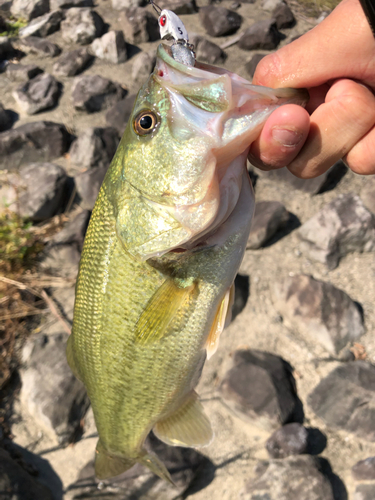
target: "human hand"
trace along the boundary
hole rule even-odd
[[[262,59],[258,65],[252,83],[274,88],[281,87],[309,88],[310,100],[305,110],[297,105],[283,105],[271,114],[258,138],[250,147],[249,161],[265,171],[286,166],[295,175],[302,178],[312,178],[321,174],[342,157],[354,172],[362,174],[375,174],[375,66],[375,39],[358,0],[343,0],[333,12],[316,27],[295,41]]]

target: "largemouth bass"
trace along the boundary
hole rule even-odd
[[[171,480],[168,471],[158,458],[144,448],[144,441],[151,430],[166,444],[191,447],[205,446],[212,440],[213,432],[195,391],[205,359],[215,352],[220,334],[229,317],[233,296],[233,282],[245,251],[254,205],[254,198],[246,167],[248,148],[275,107],[291,102],[301,104],[306,101],[307,91],[286,89],[275,90],[253,86],[246,80],[225,70],[198,63],[191,68],[174,60],[167,45],[159,45],[156,68],[139,93],[130,119],[118,149],[105,178],[92,214],[83,249],[76,289],[73,329],[68,343],[67,356],[72,370],[85,385],[91,402],[99,435],[95,465],[96,477],[103,479],[118,475],[139,461],[164,479]]]

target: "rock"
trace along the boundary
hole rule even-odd
[[[115,127],[122,137],[122,135],[126,127],[127,123],[132,111],[136,97],[136,93],[128,96],[124,99],[115,104],[106,114],[106,121],[109,126]]]
[[[298,402],[296,392],[295,383],[290,366],[282,358],[265,352],[254,350],[237,350],[234,354],[234,367],[226,373],[221,385],[220,391],[225,402],[239,417],[268,430],[275,429],[284,424],[293,420],[297,415],[297,406]]]
[[[293,455],[298,455],[307,453],[308,445],[308,432],[306,428],[299,423],[290,423],[276,430],[267,441],[266,444],[267,451],[271,458],[284,458]]]
[[[363,484],[357,485],[353,498],[353,500],[374,500],[374,495],[375,487],[374,483],[370,484]]]
[[[60,91],[58,83],[53,76],[47,73],[43,73],[28,81],[16,89],[12,94],[20,108],[29,115],[33,115],[43,110],[49,109],[56,106],[60,93]]]
[[[74,76],[82,72],[89,64],[94,58],[85,48],[74,50],[75,51],[66,52],[57,60],[53,67],[53,73],[58,76]]]
[[[4,36],[0,36],[0,58],[3,58],[8,57],[12,54],[14,50],[12,45],[8,37]]]
[[[96,38],[102,35],[104,28],[104,22],[100,15],[95,11],[89,8],[72,7],[67,11],[65,19],[61,24],[62,37],[66,42],[84,45],[91,43]]]
[[[136,56],[133,63],[132,70],[132,78],[133,82],[139,86],[143,85],[150,74],[153,70],[156,62],[156,58],[155,53],[142,52]]]
[[[323,472],[322,461],[312,456],[295,456],[280,460],[263,461],[256,467],[256,476],[255,480],[248,483],[245,489],[245,494],[241,496],[241,500],[289,500],[293,499],[314,500],[334,500],[333,490],[330,480]]]
[[[281,3],[283,3],[283,0],[262,0],[262,9],[268,11],[272,11]]]
[[[94,7],[94,3],[93,0],[50,0],[50,8],[51,10],[60,9],[66,9],[74,7]]]
[[[208,34],[215,37],[229,35],[235,33],[240,27],[242,23],[242,18],[238,13],[229,10],[223,7],[218,7],[211,5],[203,7],[199,10],[199,14],[202,25]]]
[[[293,13],[288,5],[283,2],[279,2],[275,7],[272,12],[272,18],[276,20],[276,25],[279,30],[283,29],[292,28],[296,24],[296,20]]]
[[[6,75],[9,80],[14,81],[25,81],[33,78],[42,73],[44,73],[42,69],[35,65],[26,65],[11,63],[7,65],[6,71]]]
[[[12,123],[12,121],[9,113],[5,109],[1,103],[0,104],[0,132],[2,132],[6,130],[11,127]]]
[[[70,136],[64,125],[52,122],[42,121],[25,124],[14,129],[0,133],[0,169],[4,169],[13,170],[24,164],[33,162],[44,161],[49,161],[64,154],[69,149]]]
[[[49,0],[13,0],[12,5],[10,10],[12,15],[16,18],[21,18],[29,21],[45,14],[49,11]]]
[[[336,268],[341,257],[353,251],[366,252],[375,251],[375,217],[366,208],[358,196],[351,193],[339,195],[336,199],[322,209],[300,227],[297,233],[301,240],[301,250],[310,258],[324,264],[330,269]]]
[[[217,45],[203,37],[199,36],[195,36],[191,38],[191,42],[194,46],[194,50],[196,55],[197,60],[205,62],[209,64],[221,64],[226,60],[226,55],[224,51]]]
[[[44,428],[50,434],[55,435],[60,443],[69,443],[80,426],[80,422],[89,407],[89,401],[83,384],[73,376],[66,359],[66,349],[67,333],[53,336],[42,336],[30,342],[34,343],[31,355],[26,366],[20,373],[22,384],[20,395],[21,404],[25,406],[40,426]]]
[[[64,244],[60,245],[54,245],[48,248],[44,251],[42,259],[39,265],[39,269],[44,272],[51,274],[53,276],[57,276],[73,280],[76,280],[80,258],[80,251],[78,250],[76,245]]]
[[[0,449],[0,482],[1,500],[55,500],[50,490],[45,486],[40,483],[14,460],[13,460],[8,452],[1,448]]]
[[[87,210],[83,210],[73,218],[69,220],[62,230],[57,233],[49,240],[52,245],[60,244],[58,245],[74,245],[80,253],[82,250],[83,243],[90,217],[90,212]],[[73,295],[73,303],[74,301],[74,293]]]
[[[109,165],[105,167],[99,167],[90,169],[83,172],[79,174],[75,177],[75,183],[77,191],[82,201],[81,200],[80,206],[85,209],[92,210],[98,195],[101,185],[103,181]]]
[[[375,456],[367,458],[356,463],[352,468],[352,474],[355,479],[360,481],[365,480],[371,480],[375,481]]]
[[[54,57],[60,54],[61,50],[59,46],[51,42],[39,38],[34,36],[30,36],[23,38],[19,39],[15,44],[16,48],[28,54],[34,54],[40,56]]]
[[[34,36],[41,37],[45,37],[51,34],[60,29],[60,24],[64,17],[64,12],[61,10],[55,10],[44,15],[36,18],[32,20],[32,22],[25,27],[21,29],[19,33],[20,37]]]
[[[247,303],[250,292],[250,283],[249,276],[245,275],[237,274],[234,281],[235,289],[235,293],[234,300],[232,308],[232,322],[236,316],[242,312],[245,307]]]
[[[375,442],[375,366],[365,361],[354,361],[339,366],[322,379],[308,397],[308,403],[314,412],[329,426],[347,431],[361,437],[367,441]]]
[[[316,280],[310,276],[302,275],[296,275],[275,283],[272,290],[274,306],[283,318],[286,326],[296,332],[309,344],[313,345],[317,342],[323,346],[328,352],[335,355],[350,342],[357,341],[364,333],[363,321],[358,307],[346,293],[329,283]]]
[[[278,31],[275,19],[269,19],[256,22],[245,31],[238,44],[241,49],[248,50],[255,50],[259,49],[266,50],[274,50],[279,44],[283,37],[281,33]]]
[[[261,54],[257,53],[258,54],[254,54],[252,58],[245,64],[245,68],[248,74],[252,77],[253,77],[257,66],[261,59],[265,58],[265,54]],[[290,171],[286,169],[288,173]]]
[[[361,190],[360,197],[366,207],[371,213],[375,215],[375,175],[371,175],[373,176],[367,176],[366,178],[366,182],[365,187]]]
[[[256,203],[255,210],[250,233],[246,248],[249,249],[259,249],[282,227],[289,221],[289,213],[286,209],[280,202],[272,201],[263,201]]]
[[[120,13],[121,23],[125,36],[125,40],[133,44],[137,44],[155,41],[160,39],[160,35],[158,21],[152,13],[142,8],[133,8]]]
[[[162,9],[168,9],[173,11],[176,15],[192,14],[196,13],[198,10],[195,0],[159,0],[158,6]]]
[[[120,85],[98,75],[92,75],[88,76],[84,76],[76,77],[72,89],[73,106],[77,109],[91,113],[103,110],[112,106],[119,101],[125,96],[126,92]]]
[[[113,9],[118,10],[131,9],[140,7],[144,7],[147,3],[146,0],[112,0],[112,5]]]
[[[108,168],[116,151],[120,138],[116,129],[111,127],[107,128],[89,128],[84,130],[74,142],[73,142],[69,152],[71,162],[82,171],[90,168],[101,167]]]
[[[68,177],[65,171],[61,166],[50,163],[33,163],[19,168],[19,173],[4,174],[1,184],[0,192],[3,198],[0,202],[0,207],[3,203],[11,210],[24,217],[28,217],[34,221],[42,221],[48,219],[57,213],[63,201],[66,194]]]
[[[91,45],[91,50],[95,56],[101,59],[106,60],[114,64],[118,64],[127,60],[127,50],[125,40],[122,31],[109,31],[109,32],[93,41]]]

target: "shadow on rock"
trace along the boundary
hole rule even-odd
[[[296,229],[301,226],[300,220],[299,220],[297,216],[292,213],[289,212],[289,218],[285,225],[278,230],[263,246],[265,248],[269,247],[288,235]]]
[[[322,474],[326,477],[331,484],[334,500],[348,500],[348,496],[346,488],[343,482],[337,475],[333,473],[330,463],[325,458],[319,458],[319,463],[321,470]]]
[[[307,428],[308,434],[308,444],[307,453],[311,455],[318,455],[323,452],[327,445],[327,437],[317,428]]]

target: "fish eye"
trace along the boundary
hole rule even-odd
[[[154,130],[158,122],[157,115],[153,112],[149,110],[142,110],[134,119],[133,126],[136,133],[141,136],[149,134]]]

